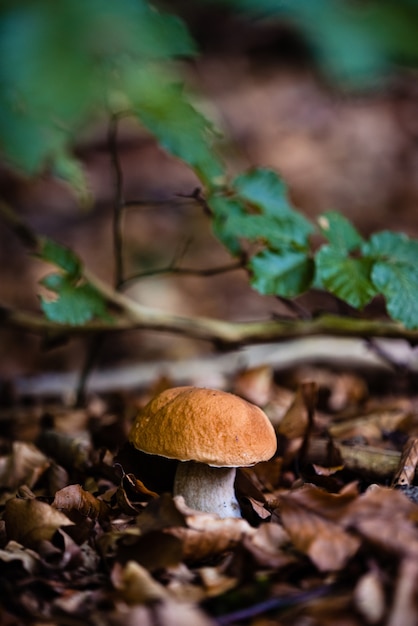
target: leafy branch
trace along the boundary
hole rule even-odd
[[[64,0],[54,9],[39,0],[16,12],[12,2],[0,12],[0,40],[0,104],[4,113],[0,121],[2,145],[7,163],[33,176],[44,170],[47,162],[52,173],[67,180],[85,203],[89,197],[82,166],[71,153],[72,140],[92,117],[105,111],[110,118],[108,141],[115,179],[113,244],[115,259],[114,287],[105,284],[89,271],[72,251],[35,233],[4,203],[0,205],[0,214],[28,248],[56,269],[40,283],[49,292],[40,299],[43,315],[12,311],[5,305],[1,310],[3,322],[38,332],[94,334],[132,328],[160,330],[204,339],[226,346],[322,334],[367,337],[402,337],[415,344],[418,339],[418,309],[415,296],[418,292],[417,241],[397,233],[382,231],[365,240],[348,220],[336,212],[324,213],[315,224],[291,206],[284,181],[272,170],[256,168],[230,179],[216,149],[217,132],[209,120],[193,105],[193,98],[181,80],[177,60],[196,54],[196,47],[181,19],[157,10],[147,0],[122,0],[105,14],[93,2],[89,8]],[[121,292],[122,285],[143,275],[125,277],[123,258],[123,211],[134,203],[124,199],[123,174],[117,154],[118,119],[129,114],[154,135],[160,146],[193,170],[202,186],[186,197],[199,204],[211,220],[214,233],[237,261],[223,267],[200,270],[202,276],[245,267],[253,287],[261,293],[289,300],[312,288],[322,289],[360,310],[377,295],[383,296],[393,321],[371,320],[326,315],[313,319],[274,319],[257,322],[230,322],[202,317],[180,316],[143,306]],[[200,271],[172,265],[153,271],[192,274]],[[314,248],[311,235],[322,236],[322,244]],[[19,37],[30,22],[31,38]],[[63,76],[66,89],[63,97]]]
[[[165,331],[206,340],[225,347],[270,341],[278,341],[309,336],[328,335],[351,337],[373,337],[404,338],[414,345],[418,343],[418,331],[406,329],[398,323],[325,315],[309,320],[276,319],[252,322],[232,322],[204,317],[180,316],[141,305],[113,288],[83,267],[80,260],[72,251],[38,235],[3,202],[0,206],[0,215],[21,239],[26,244],[30,243],[32,252],[44,259],[52,259],[62,270],[62,282],[55,278],[47,281],[47,286],[58,290],[63,289],[58,300],[42,304],[49,316],[33,313],[16,311],[4,306],[0,306],[0,318],[4,324],[30,331],[50,335],[67,333],[85,335],[134,329]],[[65,301],[66,291],[72,286],[75,293],[73,299],[83,310],[87,308],[91,314],[91,319],[79,324],[77,308],[74,314],[77,321],[57,322],[51,313],[54,303]],[[90,295],[89,310],[83,297],[88,299],[86,294]],[[65,315],[74,311],[70,306]]]

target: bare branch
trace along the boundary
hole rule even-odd
[[[121,286],[125,288],[126,287],[133,282],[147,277],[164,274],[171,274],[204,277],[209,277],[241,269],[245,269],[242,262],[238,260],[238,262],[212,268],[205,268],[199,269],[183,267],[176,267],[171,264],[165,267],[142,272],[133,275],[125,279]]]
[[[108,136],[109,151],[111,159],[115,190],[114,198],[113,235],[113,241],[115,264],[115,287],[119,288],[123,281],[124,272],[123,261],[123,210],[125,205],[123,194],[123,174],[119,158],[117,145],[118,137],[118,124],[119,120],[117,116],[112,116],[109,123]]]
[[[0,323],[38,333],[84,335],[133,329],[165,331],[195,338],[207,340],[224,347],[231,347],[248,344],[283,341],[288,339],[322,335],[345,337],[377,337],[403,339],[409,341],[412,346],[418,344],[418,330],[407,329],[397,322],[346,317],[326,314],[310,320],[290,319],[275,319],[251,322],[234,322],[204,317],[184,316],[168,313],[141,305],[102,281],[88,270],[83,270],[84,278],[93,285],[108,303],[113,306],[116,312],[113,320],[108,322],[95,320],[83,326],[73,326],[69,324],[58,324],[45,318],[40,314],[17,311],[0,306]],[[43,239],[38,235],[6,204],[0,202],[0,214],[26,245],[30,244],[31,248],[40,249]]]

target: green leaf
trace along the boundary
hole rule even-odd
[[[251,285],[263,295],[277,295],[285,297],[295,297],[309,288],[313,279],[314,269],[313,261],[304,252],[297,252],[290,250],[279,253],[265,250],[254,256],[249,263],[249,267],[252,273]]]
[[[410,238],[405,234],[388,231],[383,231],[373,234],[368,241],[362,247],[362,254],[366,256],[370,256],[380,260],[384,260],[388,263],[403,263],[415,265],[418,258],[418,241]]]
[[[400,321],[408,328],[418,328],[418,309],[417,305],[418,283],[418,270],[417,266],[418,252],[418,241],[410,238],[405,234],[383,231],[373,235],[363,247],[363,253],[367,254],[376,259],[371,276],[374,285],[385,298],[388,312],[393,318]]]
[[[378,262],[373,266],[372,277],[373,282],[376,287],[385,297],[388,312],[392,318],[401,322],[408,328],[418,328],[418,308],[417,304],[418,284],[418,268],[402,262],[396,263]]]
[[[312,229],[311,225],[307,222],[303,216],[295,212],[290,214],[274,216],[268,215],[254,215],[250,214],[238,215],[230,215],[227,220],[228,229],[232,232],[234,232],[240,237],[255,242],[259,241],[264,243],[270,248],[277,250],[289,247],[292,243],[297,248],[305,249],[307,247],[308,237]]]
[[[179,18],[159,11],[146,0],[120,0],[103,4],[102,0],[62,0],[52,3],[48,0],[21,1],[4,3],[0,7],[0,145],[6,159],[12,165],[31,175],[40,173],[45,166],[56,163],[57,170],[65,171],[65,177],[84,195],[85,189],[78,172],[59,161],[63,150],[68,149],[76,134],[101,110],[108,97],[107,92],[113,92],[121,65],[134,63],[138,68],[151,61],[167,62],[176,57],[194,54],[196,49],[188,30]],[[170,68],[171,80],[175,77],[175,68]]]
[[[39,253],[39,258],[47,262],[49,262],[57,266],[66,272],[70,276],[72,280],[77,280],[81,274],[82,268],[82,263],[76,254],[70,249],[48,238],[44,238],[41,249]]]
[[[72,189],[76,194],[82,207],[87,209],[91,207],[93,203],[93,198],[90,186],[87,181],[86,174],[81,162],[66,151],[62,151],[55,156],[52,170],[54,175],[60,178],[69,184]]]
[[[219,195],[210,195],[207,200],[209,206],[213,213],[212,227],[215,235],[234,256],[239,256],[242,251],[242,247],[240,241],[240,234],[236,230],[234,222],[235,218],[240,219],[245,218],[245,207],[239,201]]]
[[[348,252],[352,251],[361,246],[364,242],[364,240],[349,220],[339,213],[330,211],[323,214],[318,217],[318,222],[322,232],[332,246],[343,251]]]
[[[156,66],[149,67],[125,66],[121,80],[121,85],[128,95],[133,109],[137,115],[140,122],[154,134],[158,140],[161,147],[170,153],[186,162],[197,174],[206,186],[213,187],[218,183],[223,174],[223,164],[216,154],[214,143],[217,134],[211,122],[192,105],[190,97],[186,95],[182,85],[172,83],[172,76],[168,75]]]
[[[272,170],[261,168],[256,168],[240,175],[232,182],[232,186],[241,197],[263,210],[264,214],[271,214],[276,215],[290,212],[293,210],[288,200],[286,185],[276,172]]]
[[[68,324],[72,326],[82,325],[90,321],[95,318],[100,318],[109,321],[110,318],[105,301],[99,292],[89,283],[75,284],[68,275],[50,274],[44,278],[41,282],[44,286],[57,294],[57,298],[52,300],[41,297],[41,308],[49,320],[62,324]]]
[[[371,280],[371,272],[373,263],[372,259],[366,258],[350,258],[344,251],[329,245],[325,245],[316,254],[316,264],[317,280],[321,284],[329,291],[355,308],[362,308],[377,294],[376,290]]]

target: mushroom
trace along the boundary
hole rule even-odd
[[[174,481],[174,495],[182,495],[189,507],[202,511],[216,513],[221,517],[240,517],[240,509],[234,491],[234,484],[237,467],[247,467],[270,459],[276,451],[277,441],[274,429],[268,418],[260,408],[233,394],[217,390],[188,386],[168,389],[159,394],[146,405],[137,417],[130,432],[129,439],[136,448],[146,453],[179,460]]]

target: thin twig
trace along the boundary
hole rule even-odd
[[[112,116],[110,119],[108,133],[108,140],[109,150],[114,178],[114,184],[115,190],[113,212],[113,242],[115,265],[115,277],[114,282],[116,290],[123,282],[124,278],[123,255],[123,210],[125,206],[123,192],[123,174],[119,158],[117,145],[118,137],[118,117]]]
[[[228,272],[243,269],[243,265],[241,261],[217,267],[199,269],[183,267],[176,267],[171,264],[165,267],[153,269],[135,274],[125,279],[122,286],[125,288],[130,284],[135,281],[148,277],[163,274],[169,274],[185,275],[203,277],[209,277]]]
[[[113,332],[122,330],[133,329],[165,331],[210,341],[218,345],[227,347],[322,335],[345,337],[379,337],[403,339],[414,345],[418,345],[418,330],[407,329],[397,322],[348,317],[325,314],[310,320],[264,320],[252,322],[234,322],[199,316],[181,316],[144,306],[116,290],[84,268],[84,277],[114,309],[114,317],[111,321],[94,320],[82,326],[73,326],[69,324],[59,324],[47,319],[41,314],[14,310],[0,304],[0,323],[36,333],[92,335],[102,332]],[[26,246],[30,242],[31,251],[38,250],[42,247],[43,238],[35,233],[4,201],[0,206],[0,214]]]

